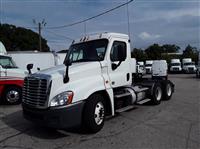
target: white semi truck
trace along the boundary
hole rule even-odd
[[[184,73],[195,73],[196,71],[196,67],[194,61],[193,63],[191,58],[185,58],[183,59],[182,60],[182,68]]]
[[[7,53],[6,49],[2,43],[0,41],[0,103],[13,104],[17,104],[21,102],[22,94],[22,89],[24,82],[24,77],[29,73],[25,70],[19,69],[16,65],[12,58],[13,57],[8,56]]]
[[[196,73],[196,77],[199,78],[200,78],[200,53],[199,51],[198,62]]]
[[[138,63],[137,61],[137,75],[136,76],[140,78],[147,73],[146,72],[145,66],[143,61],[139,61]]]
[[[137,102],[141,104],[148,101],[154,104],[160,104],[161,100],[169,100],[174,92],[174,84],[170,81],[159,76],[153,79],[149,78],[136,80],[132,77],[136,71],[136,60],[131,57],[131,53],[130,40],[128,35],[116,33],[103,33],[101,34],[84,37],[73,42],[66,57],[63,65],[58,66],[42,71],[30,75],[25,78],[23,90],[23,100],[22,104],[23,110],[23,114],[26,119],[39,124],[58,129],[68,128],[83,125],[89,132],[98,132],[103,127],[105,118],[107,116],[113,116],[117,113],[132,109]]]
[[[181,73],[182,71],[181,63],[180,59],[171,59],[170,66],[170,72],[175,73]]]
[[[146,72],[147,74],[151,74],[152,72],[152,68],[153,60],[146,60],[145,65]]]

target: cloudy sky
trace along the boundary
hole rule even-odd
[[[68,48],[71,42],[69,38],[74,39],[78,38],[83,35],[85,28],[83,23],[72,27],[57,29],[49,29],[49,27],[60,26],[68,24],[82,20],[100,13],[127,2],[127,0],[0,0],[0,17],[1,23],[6,23],[29,28],[36,32],[37,30],[36,26],[33,22],[33,18],[38,22],[44,20],[45,18],[46,24],[42,31],[42,36],[48,40],[48,44],[52,50],[59,50]],[[145,48],[154,43],[165,44],[176,44],[183,48],[188,44],[198,47],[200,50],[200,0],[133,0],[135,1],[129,4],[130,20],[130,30],[132,43],[133,47],[141,48]],[[87,34],[103,32],[113,32],[128,33],[127,24],[127,8],[126,6],[93,20],[86,22],[86,30]]]

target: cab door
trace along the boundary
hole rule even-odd
[[[108,73],[110,81],[111,87],[114,88],[120,87],[125,85],[129,85],[131,83],[130,70],[129,60],[127,57],[127,47],[128,43],[125,41],[118,40],[114,40],[110,49],[110,52],[108,58],[109,65],[108,66]]]

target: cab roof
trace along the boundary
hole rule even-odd
[[[117,38],[125,39],[129,40],[129,36],[125,34],[119,33],[105,32],[104,33],[100,33],[89,35],[84,36],[81,38],[74,40],[73,43],[74,44],[88,41],[100,39],[104,39]]]

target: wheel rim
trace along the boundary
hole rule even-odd
[[[7,96],[7,101],[11,103],[14,103],[18,101],[20,97],[19,94],[19,92],[15,90],[12,90],[8,92],[6,98]]]
[[[162,91],[160,87],[157,87],[156,92],[155,96],[156,94],[156,100],[159,101],[161,100],[162,95]]]
[[[96,124],[99,125],[101,125],[104,119],[104,107],[102,102],[98,102],[95,108],[95,116],[94,116]]]
[[[168,84],[167,87],[167,95],[170,96],[171,96],[172,92],[172,89],[170,84]]]

